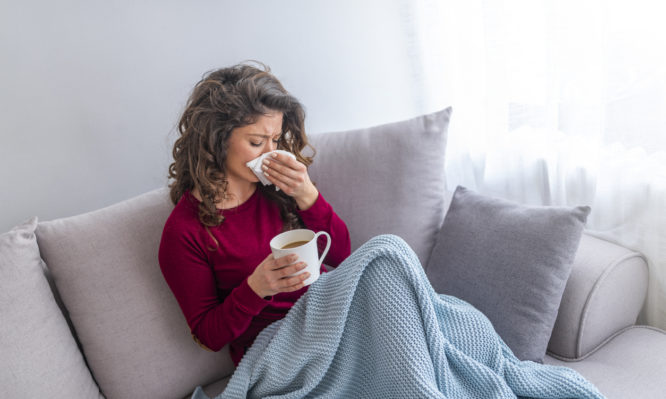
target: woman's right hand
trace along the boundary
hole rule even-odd
[[[294,254],[275,259],[271,253],[262,263],[258,265],[254,271],[248,278],[248,284],[255,293],[262,298],[274,295],[279,293],[296,291],[304,287],[303,281],[310,276],[310,272],[305,272],[296,276],[288,277],[290,275],[304,269],[307,265],[303,262],[293,263],[298,260],[298,256]]]

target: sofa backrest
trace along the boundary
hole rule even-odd
[[[68,218],[40,223],[36,231],[41,254],[53,276],[53,280],[71,321],[89,366],[106,399],[137,397],[164,398],[182,397],[190,394],[194,386],[208,384],[228,375],[234,370],[227,349],[217,353],[205,351],[193,341],[188,326],[172,293],[163,278],[158,262],[157,254],[163,226],[173,207],[168,198],[168,190],[164,188],[147,193],[100,210]]]

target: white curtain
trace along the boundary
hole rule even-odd
[[[417,20],[424,72],[453,107],[447,162],[447,177],[450,190],[460,184],[484,193],[531,204],[554,205],[589,205],[593,208],[587,225],[589,232],[642,252],[649,260],[650,276],[649,293],[639,321],[666,329],[666,28],[664,7],[660,1],[636,0],[630,2],[614,0],[453,0],[420,2]]]

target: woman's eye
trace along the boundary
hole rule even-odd
[[[250,144],[254,147],[259,147],[263,145],[264,144],[260,142],[260,143],[251,142]]]

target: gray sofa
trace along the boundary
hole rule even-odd
[[[0,251],[3,255],[0,271],[0,300],[2,321],[0,329],[0,391],[3,397],[95,398],[187,398],[198,384],[211,397],[222,391],[234,369],[226,348],[217,353],[206,351],[194,342],[181,311],[162,277],[156,257],[162,228],[172,208],[164,187],[99,210],[67,218],[37,223],[36,218],[1,237]],[[318,152],[310,176],[350,228],[353,250],[372,235],[390,232],[402,236],[415,250],[425,265],[450,200],[443,177],[446,130],[437,120],[442,114],[367,129],[318,135],[312,138]],[[646,294],[648,273],[645,259],[638,253],[584,233],[577,252],[548,347],[546,363],[573,367],[593,382],[609,398],[666,398],[666,383],[662,378],[666,365],[666,333],[658,329],[634,325]]]

